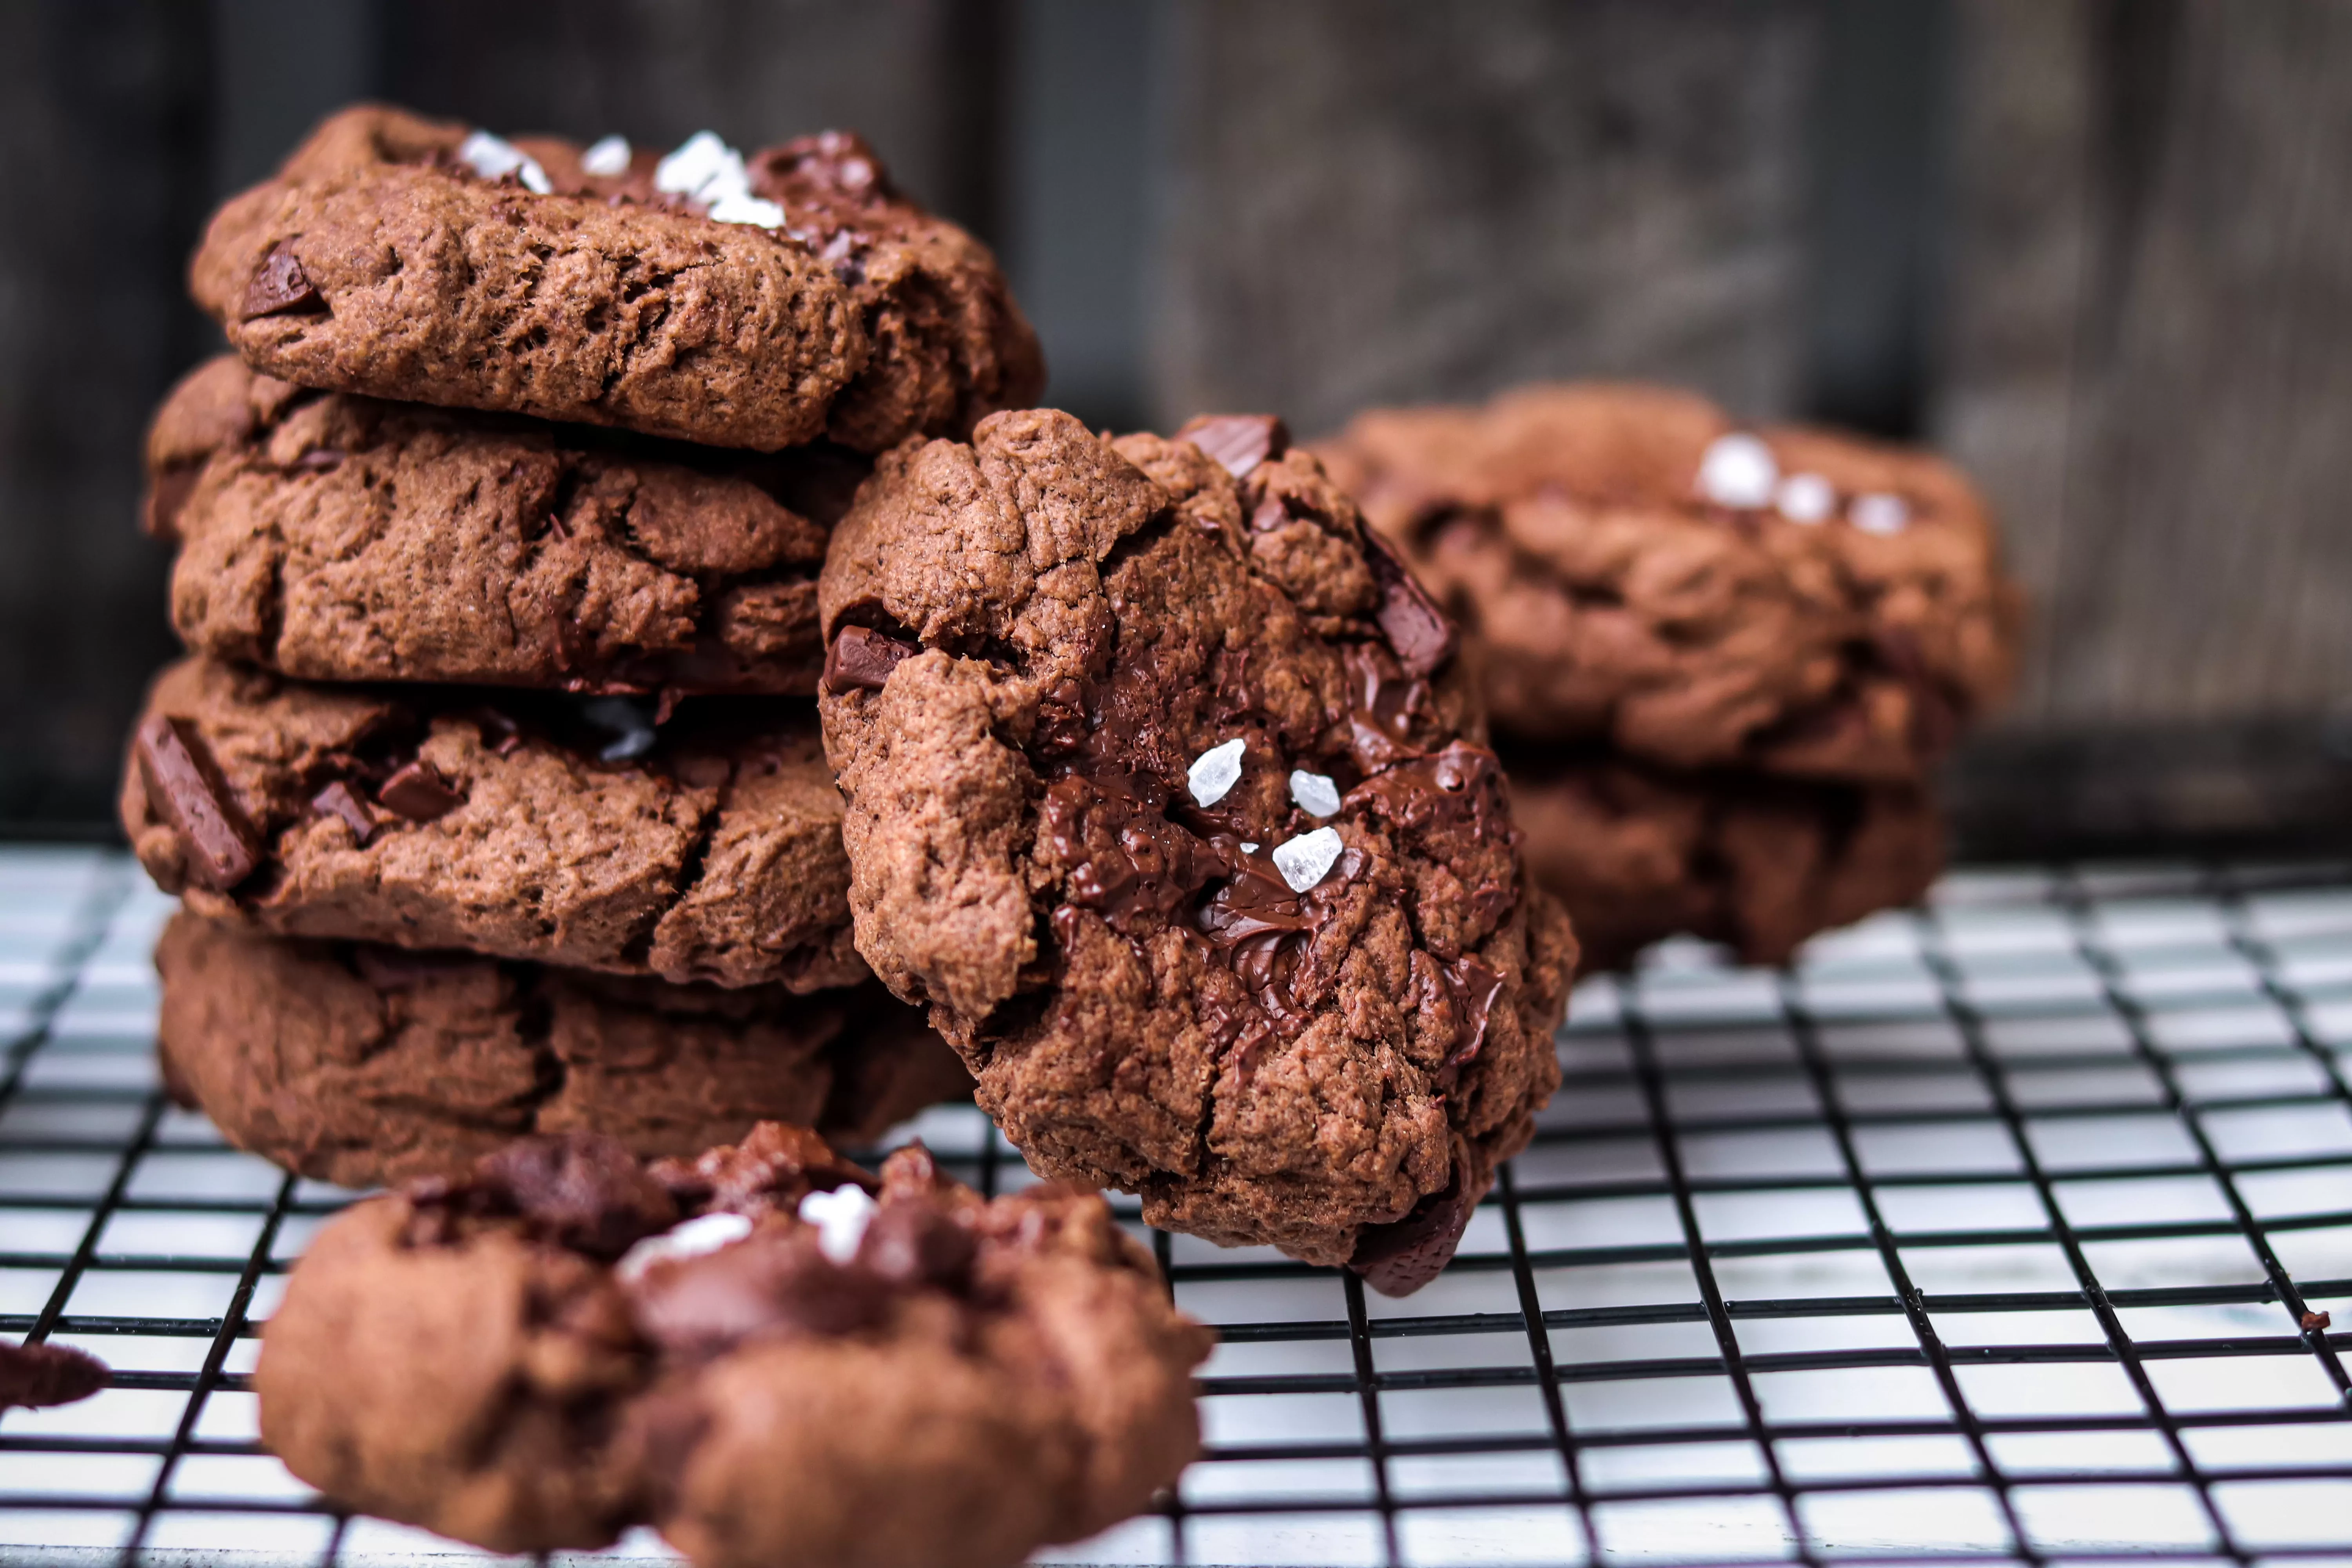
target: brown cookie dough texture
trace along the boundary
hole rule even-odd
[[[148,437],[148,531],[178,547],[170,592],[173,626],[191,649],[310,679],[427,681],[600,689],[813,693],[821,659],[814,586],[828,525],[844,510],[866,465],[838,447],[806,449],[772,458],[623,437],[583,428],[304,390],[223,356],[191,373],[161,407]]]
[[[754,153],[746,161],[751,192],[783,209],[782,226],[713,221],[700,204],[655,190],[656,153],[640,151],[618,174],[590,174],[572,143],[534,137],[518,144],[542,170],[548,194],[527,190],[519,174],[487,179],[461,157],[468,128],[371,105],[327,120],[269,181],[233,199],[214,218],[192,264],[192,289],[252,367],[299,385],[623,428],[712,445],[772,451],[825,437],[859,450],[877,451],[911,434],[961,433],[989,410],[1033,401],[1044,380],[1036,341],[984,247],[896,194],[870,150],[854,137],[829,132]]]
[[[1524,830],[1529,869],[1570,913],[1587,973],[1628,968],[1642,947],[1683,932],[1728,945],[1746,963],[1784,963],[1805,938],[1921,898],[1943,868],[1943,825],[1925,792],[1907,785],[1859,785],[1759,778],[1751,774],[1673,773],[1612,757],[1565,759],[1507,753],[1515,811]]]
[[[1795,427],[1738,431],[1722,411],[1696,395],[1653,387],[1592,384],[1525,387],[1480,408],[1442,407],[1367,412],[1321,449],[1334,474],[1454,613],[1483,637],[1490,655],[1483,682],[1498,731],[1548,743],[1604,740],[1632,756],[1679,768],[1738,765],[1793,775],[1905,784],[1924,776],[1958,729],[2000,700],[2010,681],[2022,601],[2000,568],[1997,532],[1980,500],[1955,468],[1927,454]]]
[[[732,990],[603,975],[452,953],[277,938],[182,912],[166,926],[154,955],[163,987],[157,1044],[164,1079],[180,1102],[204,1111],[235,1144],[304,1175],[358,1188],[464,1170],[515,1136],[583,1130],[610,1136],[641,1157],[684,1155],[743,1135],[761,1120],[810,1123],[854,1148],[929,1104],[970,1092],[970,1075],[919,1015],[873,985],[800,999],[775,986]]]
[[[1267,1243],[1319,1264],[1355,1264],[1383,1289],[1412,1289],[1441,1268],[1496,1163],[1522,1147],[1558,1077],[1552,1039],[1575,947],[1555,904],[1524,880],[1507,798],[1442,616],[1361,527],[1353,506],[1270,419],[1198,421],[1187,438],[1097,438],[1066,414],[1025,411],[984,420],[971,444],[910,444],[886,457],[834,535],[820,590],[830,658],[820,710],[842,790],[858,948],[899,996],[924,1004],[978,1078],[980,1101],[1041,1173],[1140,1192],[1149,1220],[1229,1244]],[[1213,749],[1239,764],[1228,789],[1194,789]]]
[[[149,876],[196,912],[284,934],[374,942],[731,986],[778,984],[798,993],[856,983],[866,973],[850,944],[838,796],[803,705],[761,699],[693,699],[658,731],[628,699],[582,700],[454,689],[317,687],[215,661],[188,660],[166,669],[152,690],[129,757],[121,805],[123,827]],[[637,729],[601,730],[582,720],[616,705]]]
[[[1082,1539],[1140,1509],[1192,1459],[1199,1445],[1191,1375],[1213,1336],[1172,1308],[1148,1254],[1117,1226],[1100,1197],[1047,1184],[990,1201],[942,1175],[919,1145],[892,1155],[877,1184],[806,1132],[769,1122],[734,1147],[642,1169],[614,1144],[583,1137],[521,1142],[486,1159],[467,1180],[427,1184],[360,1204],[324,1228],[298,1265],[267,1328],[255,1376],[262,1440],[295,1474],[339,1502],[503,1552],[597,1548],[647,1522],[702,1568],[1008,1568],[1040,1544]],[[861,1230],[803,1221],[802,1202],[863,1208],[857,1189],[879,1189]]]

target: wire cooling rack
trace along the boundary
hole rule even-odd
[[[1178,1300],[1223,1331],[1202,1385],[1208,1453],[1160,1509],[1054,1561],[1357,1563],[1974,1560],[2352,1561],[2352,1416],[2345,1357],[2352,1330],[2352,868],[2308,865],[2032,868],[1954,876],[1928,905],[1818,941],[1789,972],[1736,970],[1702,948],[1668,946],[1634,979],[1587,984],[1559,1044],[1568,1078],[1534,1145],[1477,1213],[1455,1265],[1422,1294],[1389,1302],[1343,1276],[1155,1234]],[[93,852],[0,851],[0,1332],[84,1345],[118,1369],[114,1386],[84,1405],[0,1415],[0,1559],[298,1563],[449,1558],[451,1542],[330,1510],[258,1448],[248,1379],[257,1331],[306,1237],[351,1194],[278,1173],[161,1098],[151,1060],[152,937],[169,909],[121,858]],[[971,1108],[933,1110],[914,1129],[983,1187],[1027,1178]],[[643,1532],[606,1555],[667,1555]]]

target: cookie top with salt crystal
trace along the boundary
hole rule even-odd
[[[1790,774],[1899,783],[1922,776],[1960,728],[1999,700],[2010,680],[2022,606],[2000,564],[1998,534],[1979,498],[1956,468],[1927,453],[1798,427],[1743,428],[1702,397],[1661,388],[1601,383],[1522,387],[1484,406],[1368,411],[1319,449],[1334,475],[1486,648],[1481,679],[1497,728],[1538,744],[1606,743],[1668,766],[1751,766]]]
[[[988,411],[1034,400],[1044,377],[1036,341],[986,248],[897,193],[872,151],[855,136],[829,132],[746,155],[707,131],[673,148],[634,147],[614,135],[583,148],[554,138],[517,138],[364,105],[328,119],[271,180],[233,199],[216,214],[192,264],[192,289],[253,368],[303,386],[619,427],[715,446],[772,450],[824,437],[864,451],[880,450],[910,435],[961,434]]]
[[[1558,1076],[1550,1042],[1574,949],[1554,905],[1526,883],[1509,804],[1445,618],[1311,458],[1265,416],[1199,420],[1175,437],[1097,437],[1066,414],[1038,411],[992,416],[968,444],[938,441],[889,453],[834,534],[818,592],[828,659],[819,705],[843,796],[856,938],[867,961],[903,998],[923,1003],[979,1077],[981,1100],[1041,1172],[1139,1191],[1150,1220],[1229,1243],[1270,1243],[1311,1261],[1356,1264],[1381,1288],[1412,1289],[1441,1267],[1496,1163],[1522,1146]]]

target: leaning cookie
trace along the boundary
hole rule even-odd
[[[930,1104],[970,1093],[971,1080],[955,1054],[909,1010],[873,984],[799,998],[775,986],[732,990],[571,971],[463,954],[274,937],[181,912],[166,926],[154,954],[162,987],[157,1041],[163,1077],[179,1102],[205,1112],[233,1143],[303,1175],[357,1188],[463,1170],[514,1136],[579,1130],[613,1137],[640,1157],[682,1155],[743,1136],[758,1121],[810,1123],[855,1148]]]
[[[1943,865],[1943,826],[1929,798],[1918,788],[1761,778],[1750,773],[1674,773],[1610,756],[1561,756],[1507,749],[1505,757],[1531,871],[1570,910],[1588,973],[1628,967],[1641,949],[1669,936],[1690,935],[1727,945],[1744,963],[1784,963],[1805,939],[1877,911],[1912,904],[1929,889]]]
[[[1357,1265],[1377,1287],[1402,1294],[1442,1268],[1497,1162],[1523,1146],[1558,1075],[1552,1042],[1575,946],[1555,905],[1525,879],[1506,788],[1454,653],[1454,631],[1307,454],[1285,451],[1278,422],[1258,417],[1197,422],[1178,437],[1098,438],[1066,414],[1025,411],[984,420],[971,444],[911,444],[886,457],[834,535],[819,591],[829,657],[820,711],[842,790],[857,947],[895,993],[921,1003],[975,1071],[981,1102],[1040,1172],[1139,1192],[1150,1221],[1229,1244],[1269,1243],[1311,1262]]]
[[[510,142],[466,127],[373,105],[343,110],[320,125],[273,179],[233,199],[214,217],[191,267],[193,292],[253,368],[306,386],[613,426],[707,444],[772,451],[823,437],[877,451],[911,434],[961,433],[989,410],[1033,400],[1044,380],[1036,341],[984,247],[896,193],[871,151],[855,137],[827,132],[743,157],[706,132],[665,157],[609,141],[588,152],[552,138]]]
[[[425,1184],[361,1204],[325,1227],[297,1267],[266,1330],[255,1378],[263,1444],[335,1501],[503,1552],[599,1548],[646,1522],[702,1568],[998,1568],[1045,1543],[1085,1538],[1141,1508],[1192,1459],[1199,1443],[1191,1378],[1213,1336],[1171,1306],[1155,1268],[1097,1196],[1045,1184],[990,1201],[942,1175],[919,1145],[891,1156],[877,1184],[802,1130],[768,1123],[732,1147],[644,1169],[615,1144],[583,1136],[521,1142],[485,1159],[467,1180]]]
[[[2011,680],[2022,601],[2000,565],[1998,534],[1979,498],[1955,468],[1926,453],[1798,428],[1740,429],[1704,398],[1660,388],[1591,384],[1521,388],[1481,408],[1436,407],[1366,412],[1321,449],[1336,475],[1449,607],[1486,640],[1484,684],[1498,731],[1548,745],[1605,741],[1629,755],[1676,768],[1739,765],[1795,775],[1909,784],[1925,776],[1960,727],[1997,703]]]
[[[771,458],[626,437],[592,429],[304,390],[221,357],[190,374],[160,408],[148,437],[148,531],[179,547],[170,590],[173,626],[191,649],[309,679],[500,684],[584,689],[814,693],[820,656],[814,584],[828,525],[845,507],[866,464],[836,447],[805,448]]]
[[[134,736],[121,802],[123,826],[150,877],[202,915],[245,920],[277,933],[467,950],[566,966],[732,986],[779,984],[797,992],[856,983],[866,973],[851,947],[838,799],[804,703],[780,699],[691,699],[665,724],[651,703],[457,689],[313,687],[220,662],[187,660],[159,677]]]

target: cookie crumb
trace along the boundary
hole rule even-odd
[[[1720,505],[1736,510],[1758,510],[1771,504],[1779,478],[1776,459],[1764,441],[1751,434],[1733,433],[1717,437],[1707,448],[1702,459],[1696,487],[1704,497]]]
[[[1296,893],[1306,893],[1322,881],[1345,847],[1335,828],[1323,827],[1287,841],[1273,849],[1272,858],[1288,887]]]
[[[2305,1332],[2325,1332],[2332,1326],[2332,1314],[2326,1311],[2307,1311],[2301,1315],[2300,1327]]]
[[[1201,754],[1188,769],[1188,787],[1196,803],[1202,807],[1214,805],[1228,795],[1241,776],[1245,742],[1238,738],[1212,748]]]

